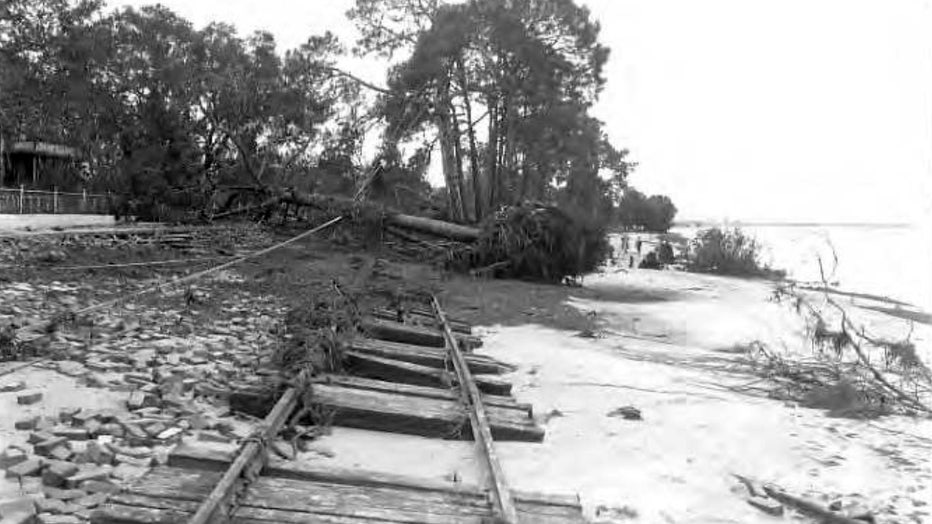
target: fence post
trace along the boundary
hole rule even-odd
[[[53,191],[53,214],[57,214],[59,206],[58,205],[58,190],[57,186],[54,186]]]
[[[20,214],[24,214],[24,198],[25,194],[24,185],[20,183],[20,189],[19,208],[19,212]]]

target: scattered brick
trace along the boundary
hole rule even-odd
[[[28,454],[22,449],[14,447],[8,447],[0,456],[0,469],[6,469],[24,461],[28,458]]]
[[[59,412],[59,421],[66,424],[72,423],[73,420],[76,414],[80,412],[82,408],[62,408]]]
[[[54,461],[49,464],[42,472],[43,485],[54,487],[64,487],[68,478],[78,472],[78,467],[72,463],[59,461]]]
[[[18,420],[14,424],[15,429],[20,430],[34,430],[40,419],[41,418],[37,416],[33,416]]]
[[[35,498],[27,496],[22,496],[17,498],[0,502],[0,515],[4,524],[8,522],[30,522],[36,512],[35,507]]]
[[[96,493],[111,494],[119,492],[121,488],[115,484],[104,480],[88,480],[90,481],[85,481],[80,484],[79,488],[84,491],[92,494]]]
[[[53,436],[34,445],[34,451],[37,455],[44,456],[48,456],[55,448],[67,443],[67,438]]]
[[[80,487],[84,482],[92,480],[101,481],[107,480],[112,472],[113,468],[109,466],[96,466],[90,468],[82,469],[78,472],[67,479],[66,486],[72,488]]]
[[[43,393],[40,391],[22,394],[17,396],[17,400],[18,404],[23,405],[29,405],[34,404],[38,402],[43,398]]]
[[[51,433],[44,431],[33,431],[30,435],[26,441],[31,444],[35,444],[55,438]]]
[[[42,459],[35,457],[31,457],[6,469],[6,478],[13,478],[29,476],[38,476],[41,470],[43,463]]]
[[[61,461],[67,461],[73,457],[74,453],[70,448],[66,442],[53,448],[51,452],[49,452],[48,456],[49,458]]]
[[[124,463],[115,467],[112,473],[112,476],[118,479],[125,481],[133,480],[143,476],[149,471],[150,467],[142,467]]]
[[[88,494],[74,501],[74,504],[86,508],[94,508],[106,501],[109,495],[107,493],[99,492],[100,493]]]
[[[0,393],[7,393],[20,391],[25,390],[26,386],[25,382],[21,381],[17,381],[15,382],[0,383]]]
[[[78,489],[62,489],[50,486],[43,486],[42,490],[47,498],[62,500],[66,501],[80,498],[87,495],[85,491]]]

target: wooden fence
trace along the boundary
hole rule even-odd
[[[0,188],[0,214],[110,214],[110,197],[104,194],[76,193],[53,191],[48,191],[5,188]]]

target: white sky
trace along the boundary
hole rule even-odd
[[[679,219],[697,218],[790,221],[916,222],[932,219],[932,0],[584,0],[602,25],[602,41],[612,49],[607,71],[608,84],[597,110],[616,145],[628,148],[639,165],[630,181],[644,191],[669,194],[680,209]],[[244,33],[261,28],[273,32],[283,48],[296,46],[312,35],[329,29],[351,43],[355,31],[343,15],[353,0],[162,0],[164,4],[200,26],[215,19],[232,23]],[[355,61],[346,66],[367,79],[383,82],[384,71],[370,63]],[[144,0],[109,0],[112,6],[149,4]]]

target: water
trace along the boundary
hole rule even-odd
[[[932,226],[808,225],[749,225],[740,228],[756,237],[765,247],[764,259],[775,268],[787,270],[790,277],[802,281],[821,281],[818,259],[822,259],[826,274],[830,281],[837,281],[841,289],[890,297],[910,303],[926,311],[932,311]],[[692,239],[699,227],[674,227],[675,232]],[[838,261],[836,266],[833,259],[833,249]]]

